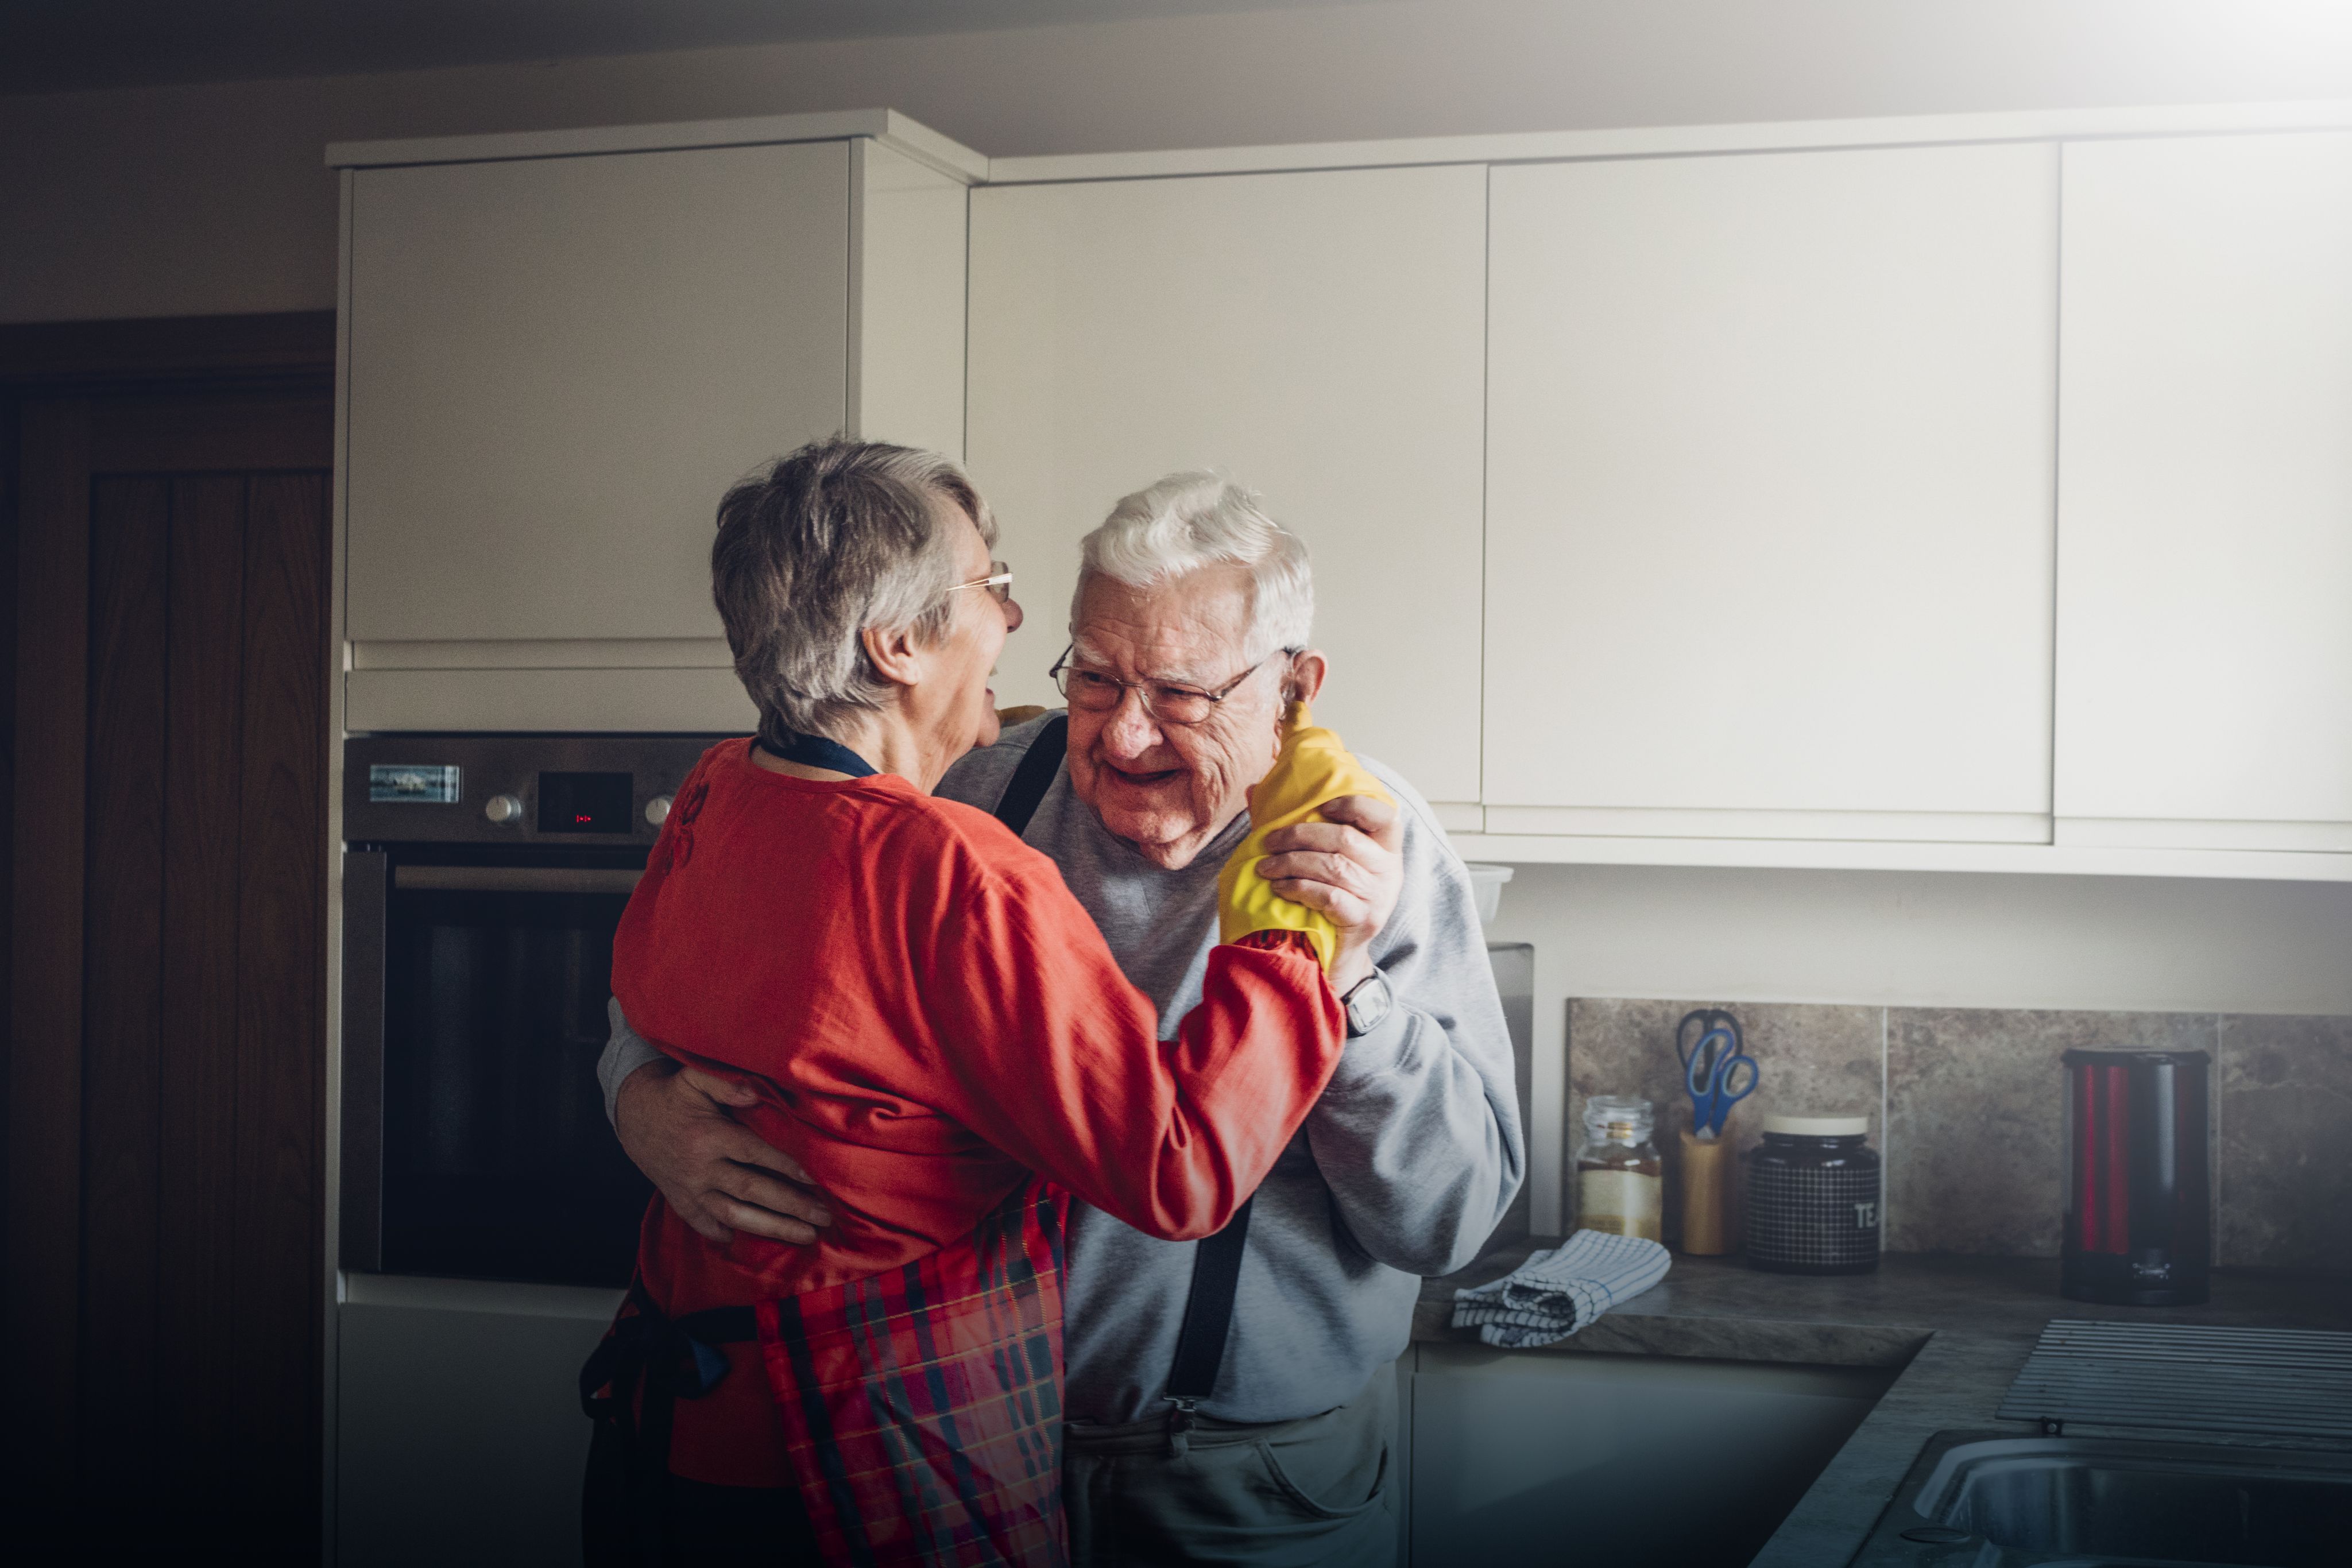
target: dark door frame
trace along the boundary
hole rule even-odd
[[[129,320],[0,325],[0,388],[14,397],[145,390],[173,386],[204,388],[331,382],[335,362],[336,313],[331,310],[257,315],[164,318]]]
[[[82,1148],[79,1119],[53,1110],[82,1103],[79,1051],[25,1049],[23,1042],[82,1039],[90,477],[107,462],[110,411],[143,395],[238,394],[315,399],[333,387],[337,331],[333,311],[0,327],[0,569],[15,580],[0,586],[0,653],[9,666],[0,674],[0,790],[11,821],[4,871],[10,884],[0,998],[10,1025],[5,1066],[5,1254],[11,1263],[4,1306],[6,1343],[17,1346],[17,1410],[4,1462],[27,1488],[68,1481],[74,1451]],[[184,432],[189,451],[201,448],[207,433],[196,426]]]

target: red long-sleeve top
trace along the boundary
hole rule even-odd
[[[922,794],[898,776],[814,782],[758,767],[745,740],[729,740],[709,750],[680,793],[614,937],[614,990],[634,1028],[674,1057],[753,1086],[761,1103],[738,1115],[755,1134],[806,1166],[836,1217],[814,1246],[786,1246],[738,1233],[723,1249],[704,1240],[656,1197],[642,1228],[639,1269],[654,1301],[672,1315],[824,1289],[904,1265],[958,1239],[1035,1172],[1140,1229],[1176,1239],[1213,1234],[1259,1183],[1321,1092],[1344,1046],[1344,1014],[1318,965],[1297,949],[1214,948],[1200,1004],[1163,1044],[1153,1003],[1129,983],[1054,865],[983,812]],[[729,1485],[782,1485],[788,1473],[768,1392],[750,1366],[703,1398],[677,1405],[670,1469],[689,1479]]]

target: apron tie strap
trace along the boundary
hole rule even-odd
[[[712,1391],[731,1369],[721,1345],[756,1340],[756,1322],[751,1307],[712,1309],[671,1320],[660,1312],[639,1282],[632,1282],[625,1310],[583,1368],[579,1380],[583,1410],[591,1418],[612,1418],[621,1414],[614,1406],[625,1403],[625,1385],[632,1390],[641,1376],[649,1394],[656,1391],[671,1397],[699,1398]]]
[[[707,1396],[731,1370],[721,1345],[757,1339],[756,1314],[748,1307],[713,1309],[670,1319],[659,1310],[639,1281],[633,1281],[622,1312],[580,1373],[582,1408],[591,1419],[613,1422],[620,1431],[641,1561],[653,1564],[666,1561],[660,1500],[666,1484],[674,1400]]]

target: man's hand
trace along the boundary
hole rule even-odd
[[[728,1108],[757,1104],[755,1092],[664,1060],[646,1064],[624,1081],[616,1098],[614,1125],[625,1153],[656,1186],[673,1210],[703,1237],[723,1246],[737,1229],[781,1242],[803,1245],[816,1240],[816,1228],[834,1219],[812,1188],[812,1177],[796,1160],[772,1148],[732,1118]]]
[[[1282,895],[1327,915],[1339,928],[1339,945],[1329,977],[1333,988],[1343,993],[1372,971],[1369,947],[1396,906],[1403,881],[1402,813],[1398,807],[1371,795],[1339,797],[1320,808],[1324,821],[1296,823],[1269,835],[1258,873]]]

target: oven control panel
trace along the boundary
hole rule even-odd
[[[344,837],[348,842],[546,843],[614,843],[652,841],[666,819],[671,799],[707,748],[727,737],[709,736],[589,736],[377,735],[345,741]]]

